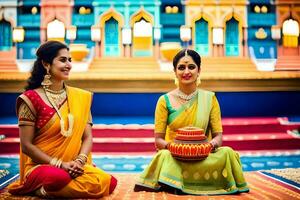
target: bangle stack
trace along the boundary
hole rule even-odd
[[[62,162],[62,160],[61,159],[57,159],[55,156],[54,158],[52,158],[49,164],[58,168],[61,168]]]
[[[79,154],[75,160],[76,161],[80,162],[82,165],[86,165],[85,164],[88,158],[87,155],[86,155],[82,153],[80,154]]]

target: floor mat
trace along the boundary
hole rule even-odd
[[[246,172],[245,175],[247,181],[250,189],[250,193],[244,193],[236,195],[207,196],[177,195],[170,194],[163,192],[156,193],[150,192],[133,192],[134,185],[137,178],[138,178],[138,174],[114,174],[118,180],[118,185],[112,195],[101,199],[108,200],[133,199],[154,200],[158,200],[187,199],[192,200],[196,199],[219,200],[223,199],[224,200],[230,199],[241,200],[251,200],[255,199],[259,200],[264,199],[300,199],[300,190],[290,186],[290,185],[276,180],[271,177],[267,176],[260,172]],[[35,200],[40,198],[25,196],[27,197],[20,197],[11,195],[4,189],[0,195],[0,199],[25,200]]]

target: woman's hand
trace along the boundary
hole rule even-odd
[[[69,161],[71,162],[63,162],[61,166],[62,168],[63,169],[68,172],[71,177],[74,178],[75,178],[83,174],[84,170],[83,171],[83,167],[79,162],[73,161]]]

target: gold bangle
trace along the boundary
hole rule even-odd
[[[59,161],[58,159],[55,166],[58,168],[61,168],[62,160],[60,158]]]
[[[55,156],[54,158],[51,159],[49,164],[53,166],[55,166],[58,160]]]
[[[78,157],[82,157],[81,156],[85,158],[87,161],[88,157],[86,154],[85,154],[82,153],[78,155]]]

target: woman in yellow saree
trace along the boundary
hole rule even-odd
[[[199,77],[200,71],[201,59],[199,54],[193,50],[183,49],[174,58],[173,62],[174,70],[176,76],[175,83],[177,82],[178,88],[160,97],[157,103],[155,114],[155,142],[158,152],[141,175],[135,187],[135,191],[168,191],[178,193],[200,195],[209,195],[230,194],[250,191],[249,190],[243,175],[241,162],[238,153],[234,151],[229,147],[221,147],[222,143],[222,129],[220,109],[217,99],[213,92],[197,89],[197,86],[200,81]],[[213,150],[205,160],[199,161],[180,161],[173,158],[168,148],[169,144],[174,141],[176,134],[176,130],[188,126],[195,126],[203,129],[210,143],[213,147]]]
[[[62,43],[54,41],[50,41],[41,45],[37,51],[37,59],[35,63],[25,92],[18,97],[17,102],[17,112],[19,120],[19,127],[21,148],[20,157],[20,180],[11,184],[8,188],[10,193],[17,195],[37,195],[43,197],[82,198],[97,198],[111,194],[118,183],[116,179],[93,165],[91,156],[92,140],[91,128],[92,122],[90,111],[92,99],[92,93],[77,88],[69,87],[64,84],[64,80],[67,80],[71,69],[71,60],[67,46]]]

